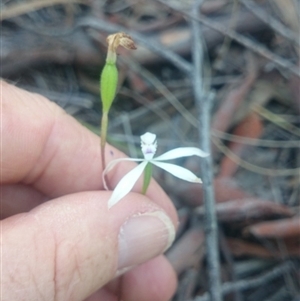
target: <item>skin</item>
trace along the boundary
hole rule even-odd
[[[141,189],[142,181],[138,182],[132,192],[113,208],[107,210],[107,202],[112,192],[104,191],[101,177],[102,171],[100,156],[99,138],[82,126],[73,118],[52,102],[39,95],[28,92],[2,81],[0,85],[2,91],[1,104],[1,247],[2,256],[1,293],[2,300],[41,300],[136,301],[168,301],[172,296],[176,287],[176,276],[167,259],[162,255],[146,260],[117,278],[118,246],[118,237],[120,229],[129,217],[150,212],[162,211],[170,218],[175,228],[178,222],[176,212],[170,200],[156,182],[152,180],[145,197],[138,193]],[[111,187],[115,187],[120,179],[135,166],[131,161],[119,164],[109,175],[108,180]],[[105,148],[107,161],[126,156],[115,148],[109,146]]]

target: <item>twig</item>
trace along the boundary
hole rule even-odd
[[[230,249],[225,236],[224,232],[221,227],[219,234],[220,238],[220,246],[222,251],[222,255],[223,255],[225,260],[227,264],[227,269],[229,273],[231,281],[234,282],[236,282],[238,277],[235,269],[235,261],[234,256]],[[241,292],[236,290],[236,291],[232,292],[234,293],[234,300],[237,301],[242,301],[243,299],[241,295]]]
[[[262,9],[255,3],[251,0],[240,0],[245,7],[251,11],[254,15],[267,24],[276,32],[277,32],[284,37],[288,39],[294,43],[298,45],[300,45],[300,40],[296,33],[291,30],[278,21]]]
[[[251,138],[243,137],[231,134],[216,130],[212,130],[212,136],[221,139],[234,142],[251,145],[256,146],[269,147],[274,148],[300,148],[299,141],[300,140],[288,140],[282,141],[270,140],[266,140]]]
[[[208,263],[209,289],[211,301],[222,301],[220,273],[220,264],[218,240],[218,230],[215,206],[213,184],[213,170],[212,157],[209,156],[201,160],[201,165],[203,185],[205,212],[205,224],[207,259]],[[196,0],[192,11],[195,18],[191,21],[193,35],[192,42],[192,52],[194,69],[192,75],[193,88],[196,104],[199,114],[199,125],[200,147],[202,149],[206,152],[211,153],[210,142],[210,115],[212,99],[213,99],[212,94],[208,94],[204,90],[202,78],[203,72],[203,49],[204,49],[201,38],[201,32],[199,24],[197,20],[198,11],[202,1]]]
[[[0,16],[0,21],[1,21],[15,17],[40,9],[54,5],[75,3],[82,4],[87,4],[87,0],[45,0],[41,1],[28,1],[23,3],[19,3],[15,5],[11,5],[3,8],[2,9]]]
[[[277,169],[265,168],[248,162],[242,159],[233,152],[226,146],[217,138],[213,137],[212,140],[218,149],[220,149],[222,153],[226,154],[231,160],[245,169],[246,169],[255,173],[268,176],[270,177],[287,176],[295,176],[299,175],[300,171],[300,168],[284,169]]]
[[[245,47],[275,63],[277,65],[283,68],[288,70],[300,78],[300,71],[298,67],[289,61],[273,53],[262,45],[231,30],[225,27],[221,24],[213,21],[206,16],[202,15],[196,17],[192,14],[188,12],[178,8],[169,2],[167,2],[164,0],[156,0],[169,7],[175,11],[179,12],[192,19],[194,19],[211,28],[221,33],[225,36],[229,36],[229,37]]]
[[[257,113],[261,116],[273,123],[282,128],[288,132],[299,137],[300,137],[300,129],[289,122],[283,118],[276,114],[275,114],[261,106],[255,106],[253,109],[253,111]]]
[[[234,291],[241,290],[239,291],[256,288],[267,284],[274,279],[279,277],[286,273],[290,272],[294,267],[292,261],[288,261],[276,267],[269,272],[264,274],[261,276],[256,278],[250,279],[241,280],[234,283],[224,283],[222,287],[222,294],[224,295],[230,293]],[[209,297],[207,293],[202,296],[194,298],[192,301],[209,301]]]
[[[127,139],[127,146],[129,153],[130,157],[135,158],[138,156],[136,148],[134,144],[132,128],[131,127],[130,120],[127,112],[126,114],[125,112],[121,114],[121,118],[120,119],[122,120],[123,128],[125,135],[125,136]]]
[[[183,277],[177,292],[177,297],[176,301],[183,301],[191,298],[192,296],[192,294],[195,289],[197,283],[198,271],[195,269],[190,269],[186,271]]]
[[[144,68],[141,67],[133,61],[132,61],[130,65],[131,69],[132,70],[138,74],[142,74],[147,80],[155,88],[160,92],[162,96],[166,98],[170,103],[182,116],[186,121],[195,127],[199,126],[198,125],[198,122],[196,118],[190,112],[177,98],[156,76],[155,75]]]

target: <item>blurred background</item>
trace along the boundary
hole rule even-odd
[[[210,134],[213,163],[215,198],[219,232],[223,300],[246,301],[300,301],[299,268],[300,244],[300,117],[299,22],[300,0],[203,0],[197,19],[202,45],[194,45],[191,21],[194,15],[193,1],[133,0],[120,1],[76,0],[1,0],[1,52],[1,77],[22,88],[43,95],[59,105],[89,129],[98,134],[101,115],[101,103],[99,97],[99,77],[106,58],[106,36],[122,30],[132,36],[138,48],[135,52],[118,48],[119,90],[111,110],[108,137],[108,141],[132,157],[140,156],[139,136],[148,131],[156,133],[158,140],[158,154],[179,146],[199,146],[199,118],[193,90],[194,67],[192,47],[198,47],[204,58],[202,66],[198,66],[206,93],[211,93]],[[206,273],[206,254],[203,221],[205,215],[201,185],[185,183],[158,169],[153,174],[173,201],[178,211],[180,223],[176,241],[167,254],[179,277],[179,286],[173,301],[207,301],[209,286]],[[197,158],[193,157],[176,162],[202,176]]]

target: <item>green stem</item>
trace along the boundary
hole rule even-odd
[[[152,176],[152,164],[150,163],[148,163],[145,168],[144,173],[144,180],[142,190],[142,194],[146,194],[146,192],[150,183]]]
[[[106,165],[105,162],[105,148],[107,136],[108,120],[108,113],[107,111],[103,111],[101,122],[101,138],[100,140],[101,156],[102,170],[104,170]]]

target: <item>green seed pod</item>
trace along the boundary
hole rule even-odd
[[[111,106],[116,94],[116,92],[118,81],[118,71],[116,65],[113,63],[106,63],[102,71],[100,82],[100,90],[101,98],[103,106],[103,112],[108,112]]]

